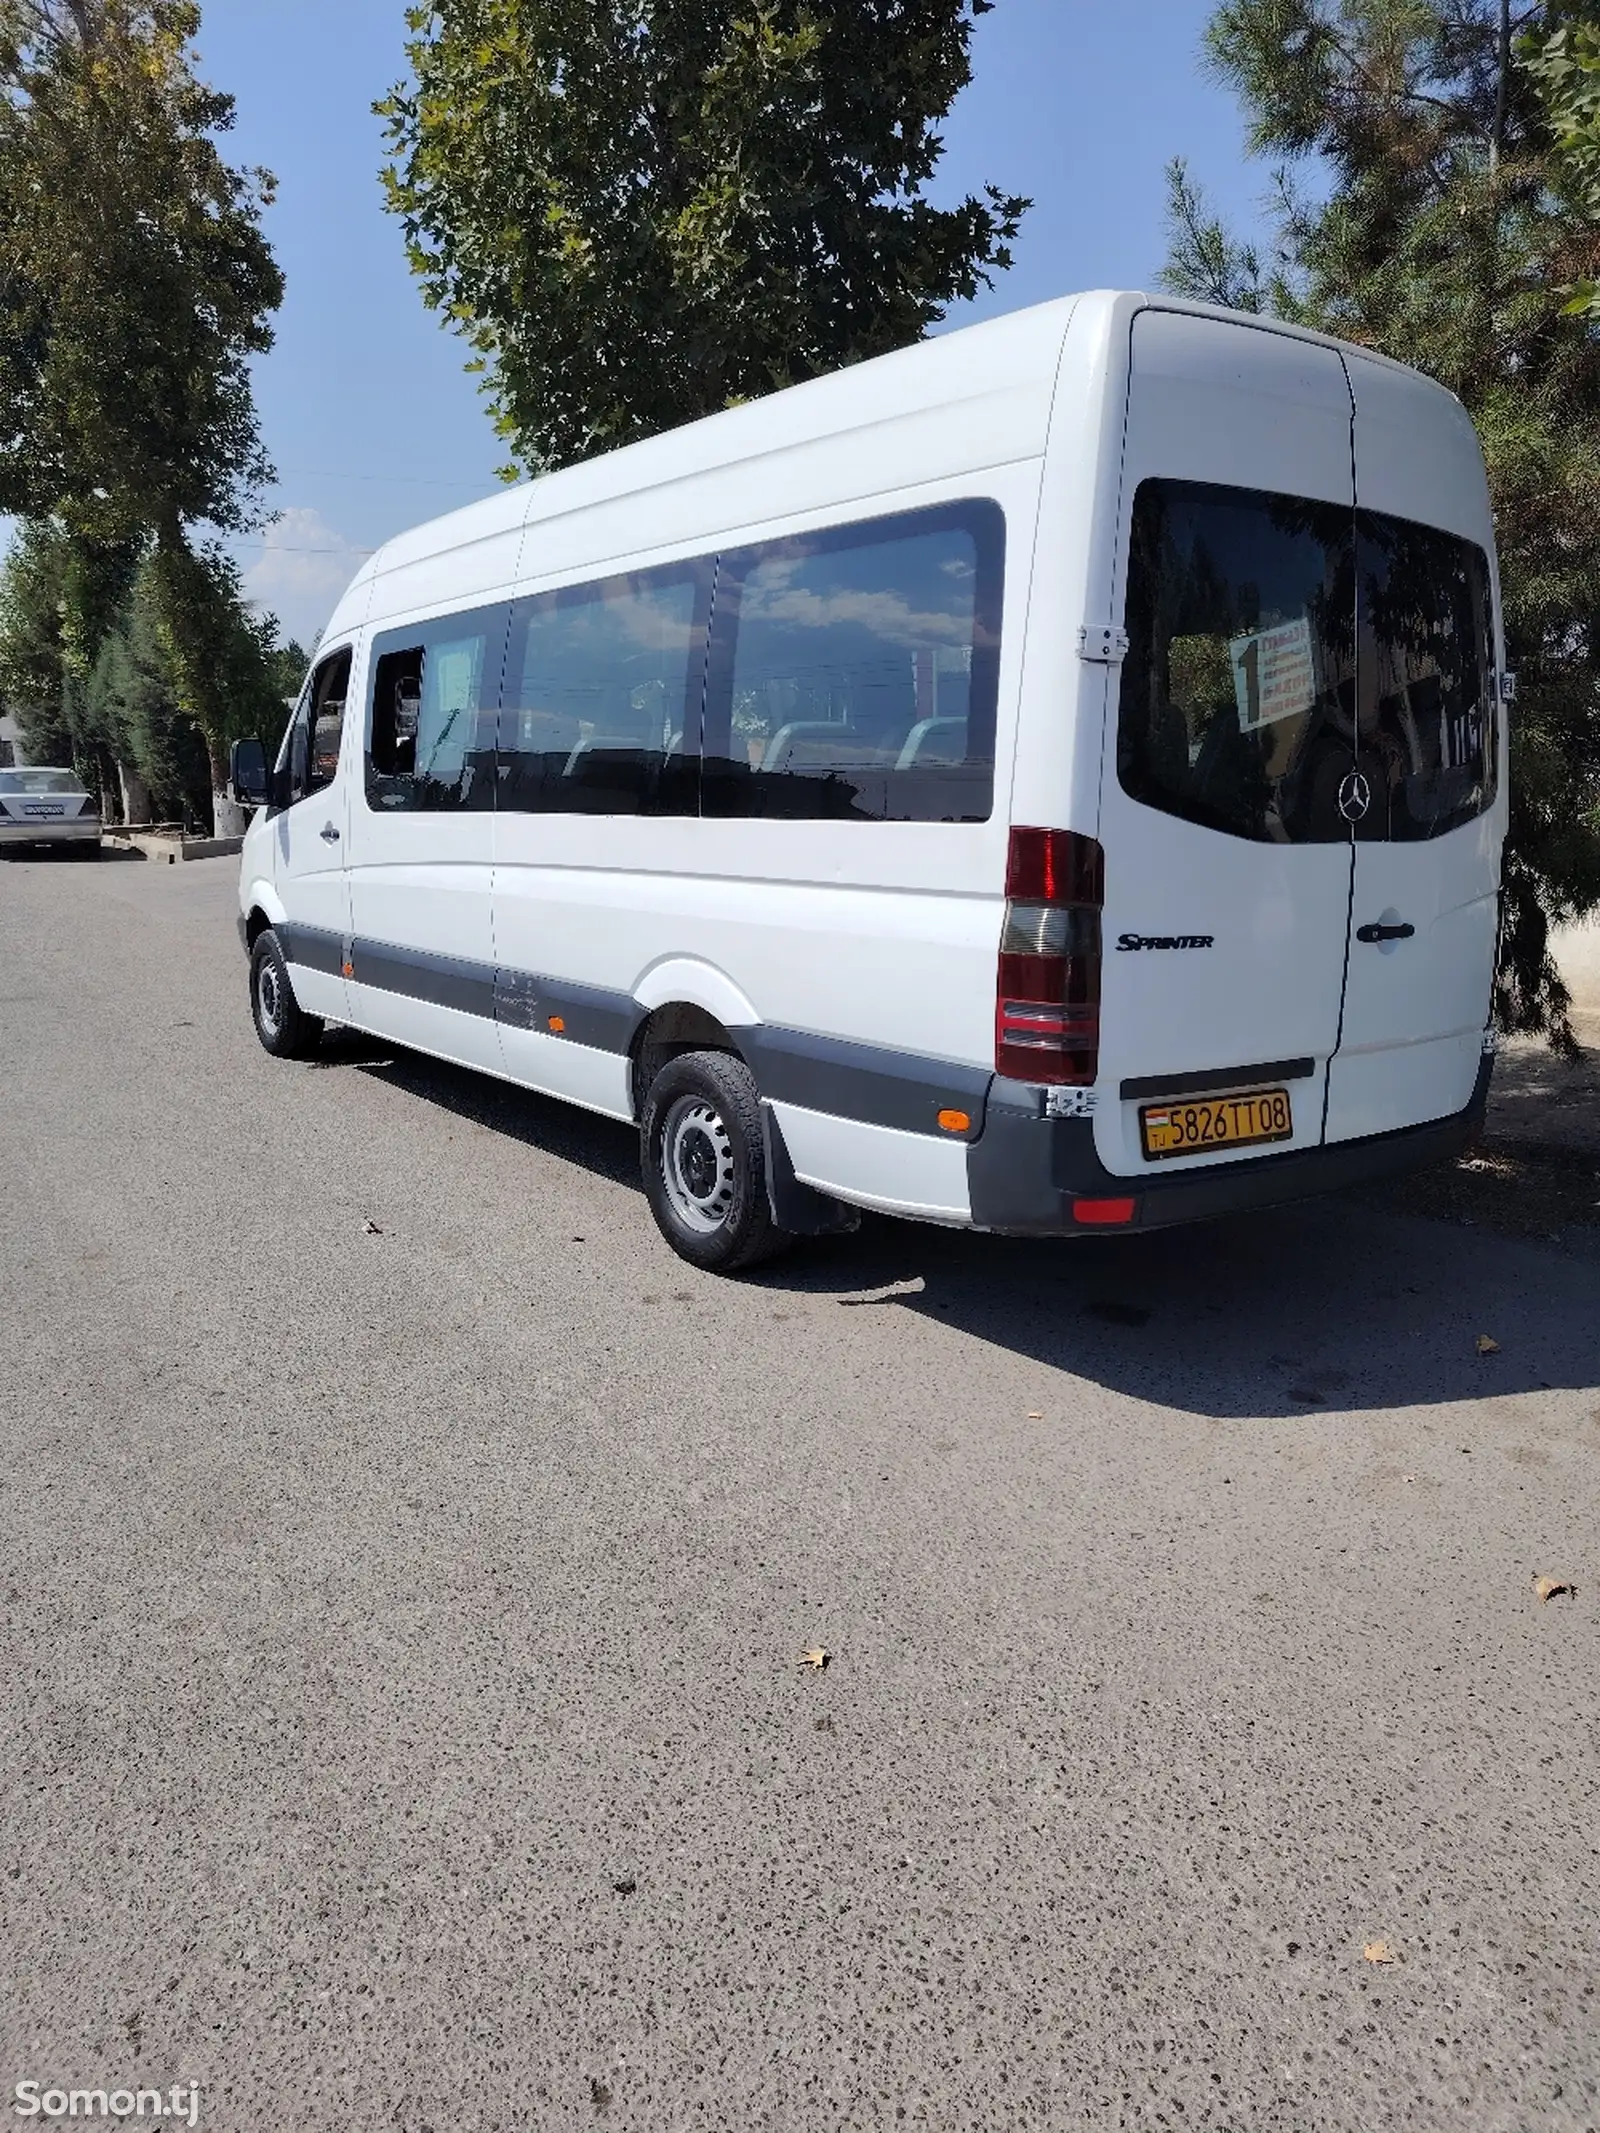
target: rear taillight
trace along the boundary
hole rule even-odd
[[[1096,840],[1070,831],[1014,827],[1009,834],[1007,898],[997,973],[996,1071],[1004,1077],[1044,1084],[1092,1084],[1097,1075],[1100,1013],[1101,914],[1104,898],[1103,851]]]

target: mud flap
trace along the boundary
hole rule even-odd
[[[767,1185],[773,1221],[782,1229],[799,1236],[820,1236],[852,1233],[860,1227],[860,1211],[797,1180],[784,1137],[770,1103],[763,1101],[761,1106]]]

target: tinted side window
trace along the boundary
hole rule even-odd
[[[1356,835],[1407,842],[1442,834],[1486,810],[1495,797],[1498,755],[1489,572],[1483,551],[1463,539],[1386,515],[1358,511],[1356,524],[1359,600],[1360,766],[1368,777],[1374,804]]]
[[[1122,672],[1118,732],[1118,776],[1129,795],[1157,809],[1243,838],[1273,842],[1346,841],[1351,833],[1337,806],[1338,789],[1354,761],[1354,541],[1351,509],[1265,492],[1178,481],[1141,482],[1134,500],[1126,624],[1131,645]]]
[[[371,722],[366,768],[366,798],[373,809],[480,810],[493,807],[493,741],[507,619],[504,606],[475,611],[380,635],[374,642]]]
[[[830,819],[983,821],[991,814],[1004,554],[1004,514],[989,500],[972,500],[764,544],[720,559],[707,699],[703,805],[706,815]]]
[[[351,650],[343,649],[317,665],[308,679],[280,749],[277,768],[285,803],[290,805],[331,784],[336,774],[352,663]]]
[[[503,810],[628,815],[691,814],[695,811],[706,623],[711,577],[710,564],[696,563],[618,577],[517,602],[513,616],[499,729],[499,805]]]

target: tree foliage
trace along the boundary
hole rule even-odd
[[[1518,56],[1539,85],[1556,148],[1554,178],[1580,214],[1600,225],[1600,4],[1595,0],[1577,0],[1577,4],[1544,9],[1542,19],[1523,30],[1518,40]],[[1574,313],[1600,318],[1600,280],[1584,274],[1571,288],[1568,307]]]
[[[1225,288],[1255,288],[1262,308],[1378,350],[1429,372],[1463,399],[1484,446],[1495,508],[1510,664],[1519,672],[1499,1003],[1503,1023],[1571,1043],[1567,995],[1547,951],[1548,926],[1600,905],[1600,319],[1573,312],[1570,292],[1600,268],[1600,226],[1575,203],[1569,160],[1537,70],[1518,50],[1507,0],[1225,0],[1212,17],[1206,39],[1213,69],[1241,95],[1254,152],[1284,159],[1320,158],[1327,196],[1308,202],[1280,175],[1271,270],[1208,221],[1181,168],[1173,171],[1171,287],[1215,301]],[[1574,9],[1535,6],[1523,15],[1523,35],[1538,41],[1574,20]]]
[[[93,728],[117,739],[119,760],[132,765],[148,791],[153,820],[202,822],[208,814],[212,779],[208,752],[200,731],[178,700],[164,647],[161,612],[151,564],[146,562],[99,654],[86,691],[86,711]]]
[[[81,547],[53,521],[24,521],[0,574],[0,702],[15,713],[29,759],[73,764],[101,792],[109,820],[130,772],[145,790],[159,820],[204,817],[219,769],[195,706],[206,696],[225,703],[237,732],[275,733],[283,724],[283,697],[297,690],[307,662],[301,646],[281,643],[275,619],[251,612],[232,561],[214,549],[163,551],[151,545],[124,570],[87,669],[74,657],[67,640]]]
[[[247,361],[272,345],[268,319],[282,298],[282,280],[258,224],[271,177],[229,167],[212,137],[232,124],[233,101],[198,82],[188,59],[200,12],[191,0],[0,0],[0,510],[27,516],[58,515],[70,531],[125,536],[156,521],[242,526],[268,469],[260,448]]]
[[[270,323],[283,283],[259,224],[273,187],[268,172],[232,168],[215,141],[232,123],[233,101],[196,78],[190,48],[201,18],[195,0],[0,0],[0,509],[31,523],[33,547],[19,568],[50,555],[66,696],[76,704],[75,749],[110,746],[125,730],[91,714],[84,693],[140,563],[153,546],[163,561],[147,578],[152,597],[180,601],[162,621],[171,665],[195,607],[195,585],[217,579],[196,529],[241,529],[259,520],[259,493],[271,473],[261,448],[248,363],[272,345]],[[245,700],[210,685],[235,669],[186,652],[180,702],[206,735],[214,768],[247,711]]]
[[[394,156],[384,179],[427,303],[445,314],[475,349],[500,431],[525,466],[554,467],[918,339],[948,306],[1010,263],[1009,245],[1028,202],[990,189],[943,209],[923,197],[943,148],[936,126],[969,76],[970,19],[992,0],[440,0],[410,10],[412,79],[379,105]]]

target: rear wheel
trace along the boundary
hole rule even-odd
[[[263,1047],[276,1057],[305,1059],[315,1054],[323,1032],[323,1019],[305,1013],[295,1000],[286,960],[276,934],[269,928],[261,933],[253,947],[250,966],[251,1004],[256,1033]]]
[[[650,1208],[666,1240],[680,1256],[706,1271],[730,1273],[754,1266],[784,1250],[793,1238],[771,1220],[760,1109],[754,1080],[741,1060],[724,1052],[699,1051],[680,1054],[662,1067],[647,1092],[641,1127],[642,1176]]]

